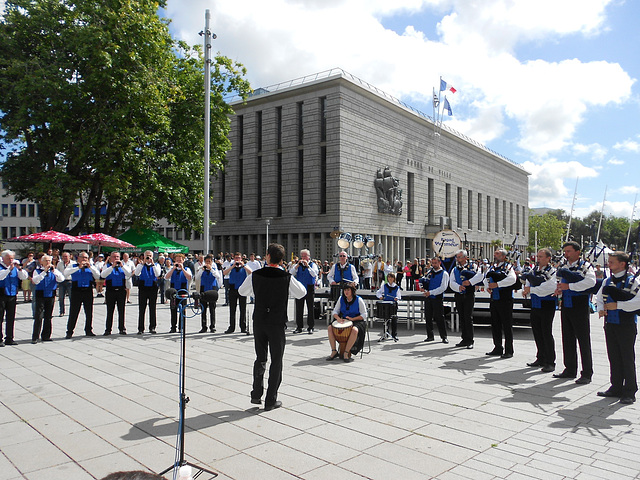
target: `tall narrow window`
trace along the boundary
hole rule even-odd
[[[494,229],[496,233],[499,232],[499,199],[495,197],[494,216]]]
[[[327,150],[326,146],[322,146],[321,149],[320,172],[320,214],[327,214],[327,191],[326,193],[327,185]]]
[[[282,107],[276,107],[276,113],[277,135],[277,148],[280,149],[282,148]]]
[[[479,231],[482,230],[482,194],[478,193],[477,197],[478,201],[477,208],[477,216],[478,224],[477,226]]]
[[[320,97],[320,119],[321,123],[320,136],[320,142],[326,142],[327,134],[327,120],[326,105],[327,101],[326,97]]]
[[[514,232],[514,217],[513,206],[513,202],[510,202],[509,219],[509,230],[512,235]]]
[[[257,148],[257,152],[261,152],[263,148],[262,143],[263,145],[263,122],[262,111],[258,111],[256,114],[256,130]]]
[[[304,134],[303,111],[303,102],[297,102],[297,119],[298,141],[298,145],[303,145],[304,141]]]
[[[242,206],[243,198],[243,191],[244,187],[243,182],[244,162],[244,158],[239,158],[238,163],[238,176],[237,174],[238,182],[238,218],[242,218],[243,214],[243,204]]]
[[[407,221],[411,222],[415,222],[414,213],[414,177],[414,173],[408,172],[407,175],[407,196],[406,200],[407,210]]]
[[[435,213],[435,194],[434,179],[430,178],[428,180],[428,212],[429,224],[434,225],[436,222]]]
[[[486,210],[487,208],[486,214],[487,212],[486,221],[486,230],[489,231],[491,230],[491,198],[488,194],[486,200]]]
[[[516,233],[520,233],[521,232],[520,225],[520,206],[516,204]]]
[[[298,152],[298,215],[304,215],[304,152],[301,148]]]
[[[263,159],[261,154],[257,158],[257,216],[259,219],[262,215],[262,161]]]
[[[467,223],[468,223],[467,227],[470,231],[473,227],[473,194],[472,190],[468,190],[468,214]]]
[[[502,232],[506,234],[507,224],[507,211],[506,200],[503,200],[502,205],[502,218],[503,216],[502,223]]]
[[[226,175],[224,170],[223,170],[221,175],[220,198],[221,209],[220,214],[221,220],[225,220],[225,210],[226,188]]]
[[[240,115],[237,117],[238,125],[238,137],[237,141],[238,153],[239,155],[243,155],[244,143],[244,124],[243,117],[244,116]]]
[[[277,167],[276,186],[277,202],[277,206],[276,215],[281,218],[282,214],[282,175],[283,171],[282,164],[282,153],[277,153]]]
[[[462,189],[461,187],[457,187],[457,226],[458,228],[462,228],[462,213],[463,209],[462,200]]]
[[[446,185],[445,183],[445,215],[450,218],[451,216],[451,185],[447,183]]]

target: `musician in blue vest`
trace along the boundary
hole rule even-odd
[[[367,310],[364,301],[360,296],[356,295],[356,283],[343,282],[342,287],[342,294],[339,298],[332,312],[333,319],[341,324],[350,320],[353,324],[342,358],[343,362],[349,362],[353,361],[352,354],[357,354],[363,347],[366,330],[365,321],[367,317]],[[336,340],[332,325],[328,326],[328,336],[331,348],[331,355],[325,359],[331,361],[338,357],[338,352],[336,348]]]
[[[126,279],[132,276],[132,271],[121,261],[119,252],[112,252],[108,260],[105,264],[100,275],[105,280],[106,292],[105,300],[106,300],[107,311],[104,336],[111,335],[114,313],[117,306],[118,312],[118,327],[120,335],[126,335],[125,318],[126,290]]]
[[[557,302],[555,291],[557,285],[556,272],[555,268],[551,265],[552,253],[547,247],[537,251],[537,266],[521,275],[524,280],[523,296],[531,296],[531,308],[530,319],[532,331],[537,349],[536,360],[526,364],[530,367],[541,367],[541,371],[547,373],[555,370],[555,343],[553,335],[553,322],[556,310]]]
[[[161,278],[162,273],[160,265],[153,260],[153,251],[147,250],[144,254],[143,262],[139,262],[135,268],[134,273],[138,278],[138,301],[139,305],[138,326],[138,335],[143,334],[145,327],[144,317],[148,304],[149,312],[149,333],[156,334],[157,322],[156,307],[158,294],[159,282],[163,282]]]
[[[359,284],[359,278],[356,269],[352,264],[348,262],[348,256],[345,251],[341,251],[338,255],[339,261],[332,266],[327,276],[329,281],[330,285],[336,285],[343,282]]]
[[[576,384],[590,384],[593,372],[592,355],[590,336],[590,310],[589,303],[590,291],[596,284],[595,272],[590,263],[581,259],[581,247],[577,242],[568,241],[562,247],[567,264],[558,268],[556,275],[560,280],[556,289],[556,296],[562,296],[561,313],[562,336],[564,369],[561,374],[554,374],[554,378],[572,379],[577,376],[578,364],[576,341],[579,345],[582,367],[581,376],[576,380]]]
[[[398,342],[397,333],[397,324],[398,320],[397,313],[397,303],[401,298],[401,290],[398,284],[396,284],[396,275],[390,272],[387,276],[387,281],[377,290],[376,295],[379,300],[386,302],[395,302],[396,309],[396,313],[391,316],[391,335],[394,341]]]
[[[277,244],[269,244],[265,258],[266,262],[265,267],[251,272],[238,289],[241,297],[255,297],[255,307],[253,313],[253,327],[256,356],[253,369],[253,384],[251,394],[251,403],[259,405],[264,391],[264,376],[269,351],[271,358],[271,363],[265,400],[265,412],[282,406],[282,402],[277,399],[278,389],[281,383],[282,375],[283,358],[285,346],[285,327],[288,320],[287,314],[289,294],[296,299],[302,298],[307,292],[305,287],[282,268],[285,253],[284,246]]]
[[[458,318],[460,319],[461,341],[455,346],[472,349],[474,345],[473,311],[475,300],[475,294],[476,286],[482,284],[484,277],[482,272],[477,265],[469,260],[467,251],[463,249],[455,252],[456,263],[450,276],[449,285],[454,292],[454,296]]]
[[[494,347],[492,351],[486,353],[486,355],[504,358],[512,358],[514,353],[513,336],[513,287],[517,280],[516,273],[507,260],[507,251],[502,248],[494,251],[494,264],[485,272],[484,285],[491,297],[490,304],[491,328]],[[504,349],[502,343],[503,333],[504,335]]]
[[[640,311],[640,282],[638,276],[629,272],[629,255],[624,252],[618,251],[608,254],[608,265],[612,275],[604,281],[596,297],[596,301],[599,317],[604,319],[604,327],[607,350],[610,366],[610,380],[611,386],[605,391],[596,392],[598,396],[607,397],[618,397],[621,404],[631,404],[635,402],[635,395],[637,391],[635,356],[635,344],[637,332],[637,315]]]
[[[81,307],[84,308],[85,320],[85,325],[84,330],[86,336],[95,336],[92,329],[93,313],[93,289],[97,281],[100,277],[100,272],[97,267],[91,265],[87,252],[80,252],[77,257],[77,262],[72,262],[64,271],[65,278],[71,278],[70,303],[69,316],[67,324],[66,339],[72,338]]]
[[[210,321],[210,332],[215,334],[216,317],[215,313],[216,305],[216,301],[213,301],[203,294],[209,291],[218,291],[223,285],[223,279],[222,272],[213,261],[213,255],[209,254],[204,258],[204,265],[196,274],[196,284],[199,285],[199,290],[201,294],[200,300],[202,309],[201,317],[202,327],[199,333],[207,333],[207,310],[209,311]]]
[[[236,325],[236,311],[239,304],[240,314],[239,318],[240,328],[242,333],[247,333],[246,324],[246,297],[239,294],[238,290],[248,275],[252,273],[250,268],[244,264],[241,252],[236,252],[234,256],[234,261],[223,272],[224,275],[229,275],[229,295],[228,300],[230,311],[229,328],[224,332],[227,334],[234,333]]]
[[[15,264],[15,253],[10,250],[3,250],[0,262],[0,347],[7,345],[18,345],[14,340],[14,328],[17,299],[17,295],[21,281],[27,279],[28,275],[19,262]],[[5,335],[4,342],[2,339],[2,323],[6,320]]]
[[[52,257],[48,255],[43,255],[40,260],[40,267],[36,268],[31,279],[32,283],[36,285],[35,290],[36,313],[34,319],[31,344],[36,344],[39,338],[43,341],[51,341],[52,325],[52,318],[58,284],[65,281],[65,275],[52,265]]]
[[[318,278],[319,272],[318,266],[311,260],[309,249],[304,249],[300,251],[300,259],[290,267],[289,271],[301,284],[305,286],[307,293],[304,297],[295,301],[295,306],[296,322],[297,328],[292,332],[295,334],[302,333],[304,324],[303,318],[305,303],[307,308],[307,332],[311,335],[314,331],[315,322],[314,313],[314,308],[315,286]]]
[[[424,342],[429,342],[434,341],[433,321],[435,321],[438,328],[442,343],[449,344],[444,317],[444,308],[443,304],[444,294],[449,284],[449,275],[442,267],[441,260],[438,256],[434,256],[431,261],[431,266],[426,275],[419,280],[420,289],[426,298],[425,305],[426,330],[427,336]]]
[[[189,268],[184,266],[185,255],[181,253],[174,254],[174,262],[164,278],[169,282],[169,288],[178,292],[182,290],[185,296],[189,294],[189,283],[194,275]],[[170,300],[171,326],[169,333],[176,333],[178,330],[178,309],[181,302],[184,304],[185,300],[175,297]]]

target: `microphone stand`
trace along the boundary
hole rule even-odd
[[[179,437],[179,459],[172,465],[158,474],[163,475],[172,470],[176,470],[183,466],[187,465],[193,467],[197,472],[191,476],[195,479],[203,472],[210,474],[214,479],[218,474],[205,468],[185,460],[184,454],[185,448],[185,418],[186,404],[191,400],[186,395],[185,389],[186,369],[186,334],[185,309],[189,298],[189,294],[187,290],[179,290],[171,301],[178,301],[179,324],[181,329],[181,342],[180,357],[181,365],[179,377],[180,390],[179,407],[179,429],[178,433]],[[174,474],[174,478],[177,478],[177,470]]]

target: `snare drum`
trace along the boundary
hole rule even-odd
[[[346,321],[340,324],[337,320],[331,323],[333,333],[335,338],[339,345],[338,349],[341,356],[344,351],[352,330],[353,328],[353,321]]]
[[[397,311],[397,306],[396,302],[392,301],[380,301],[376,303],[376,312],[375,314],[376,318],[380,318],[386,320],[391,319],[393,315],[396,315]]]

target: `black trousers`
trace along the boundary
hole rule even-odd
[[[55,301],[55,296],[49,297],[40,296],[36,290],[35,300],[36,308],[35,312],[32,336],[32,341],[37,340],[41,334],[42,341],[50,340],[52,331],[52,318]]]
[[[17,296],[8,296],[3,293],[0,296],[0,341],[2,338],[2,323],[6,321],[5,340],[8,341],[13,341],[14,337],[14,329],[15,319],[17,300]]]
[[[430,298],[426,298],[425,305],[426,329],[428,338],[434,336],[433,324],[434,320],[438,328],[439,334],[442,339],[447,339],[447,332],[444,319],[443,298]]]
[[[623,397],[634,397],[637,390],[636,370],[635,361],[635,353],[634,349],[637,332],[637,328],[635,323],[626,323],[616,324],[606,323],[604,327],[608,357],[610,364],[610,374],[611,390],[617,392]]]
[[[234,288],[230,285],[229,290],[230,323],[229,328],[230,331],[235,331],[236,323],[236,310],[238,306],[240,311],[239,320],[240,328],[242,332],[246,331],[246,297],[239,295],[238,290]]]
[[[555,301],[542,301],[541,308],[532,308],[530,316],[531,326],[537,349],[537,353],[536,357],[538,361],[544,365],[555,365],[556,356],[555,351],[555,343],[552,331],[553,327],[553,322],[556,308]]]
[[[461,335],[461,343],[468,345],[473,345],[474,343],[473,310],[475,301],[475,297],[474,293],[463,294],[461,293],[455,293],[454,297],[460,323]],[[472,289],[475,287],[467,287]]]
[[[201,315],[202,327],[206,328],[207,324],[207,310],[209,310],[210,316],[210,329],[214,329],[216,322],[216,302],[208,302],[202,299],[200,300],[202,311]]]
[[[277,392],[282,380],[283,358],[286,340],[285,335],[284,324],[266,324],[254,321],[253,326],[256,357],[253,370],[253,387],[251,393],[251,398],[258,399],[262,397],[264,390],[264,374],[266,370],[266,366],[268,354],[270,355],[271,361],[269,372],[268,385],[265,400],[265,406],[273,405],[277,399]]]
[[[314,285],[306,285],[307,293],[303,298],[295,300],[296,325],[298,329],[302,329],[304,324],[303,317],[305,303],[307,308],[307,324],[308,328],[314,328],[315,317],[314,316],[314,309],[315,289]]]
[[[492,337],[493,337],[494,350],[498,350],[502,351],[506,354],[514,354],[513,337],[513,298],[507,297],[508,298],[497,300],[491,300],[490,304],[491,324]],[[502,337],[504,333],[504,350],[502,344]]]
[[[67,326],[67,335],[72,335],[76,326],[81,307],[84,307],[85,319],[85,334],[92,334],[93,307],[93,289],[89,287],[85,288],[71,288],[69,315]]]
[[[590,316],[588,295],[582,295],[572,297],[572,307],[568,307],[563,303],[561,313],[561,325],[562,333],[563,355],[565,370],[568,374],[576,375],[578,367],[577,352],[577,348],[576,341],[579,346],[582,366],[581,376],[591,378],[593,373],[592,352],[590,338]]]
[[[183,310],[186,305],[188,300],[188,299],[177,296],[172,300],[170,302],[171,328],[172,331],[175,331],[177,327],[181,332],[182,324],[178,325],[178,310],[181,303]],[[186,327],[186,316],[185,318],[185,329]]]
[[[138,331],[143,332],[145,328],[145,324],[144,319],[147,306],[148,304],[149,312],[149,330],[155,330],[157,325],[156,309],[158,292],[158,285],[152,286],[138,286],[139,298]]]
[[[116,306],[118,311],[118,326],[119,332],[126,332],[125,323],[125,314],[126,292],[125,287],[113,288],[106,287],[106,297],[105,295],[107,309],[105,331],[105,333],[111,333],[113,324],[113,319]]]

